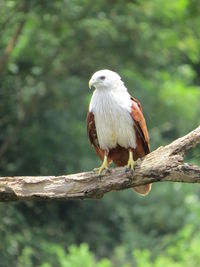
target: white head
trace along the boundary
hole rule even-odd
[[[104,69],[106,70],[101,70],[94,73],[91,78],[89,82],[89,88],[95,87],[95,89],[99,90],[103,90],[103,89],[107,90],[116,89],[120,86],[125,87],[122,85],[124,85],[123,81],[122,81],[120,76],[117,73],[110,70]]]

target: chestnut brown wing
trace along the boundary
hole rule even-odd
[[[131,96],[132,103],[132,107],[131,114],[134,121],[134,126],[136,131],[136,135],[138,139],[139,137],[138,143],[142,144],[145,155],[146,154],[150,153],[150,149],[149,138],[148,132],[145,119],[143,114],[142,109],[140,102],[136,99],[132,97]]]
[[[103,161],[104,157],[104,151],[100,149],[98,139],[96,130],[94,114],[92,112],[88,111],[87,118],[87,129],[88,137],[90,141],[90,142],[94,147],[97,154],[102,161]]]

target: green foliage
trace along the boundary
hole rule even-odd
[[[112,267],[110,260],[106,259],[107,258],[102,259],[97,262],[94,258],[94,255],[90,252],[87,244],[82,244],[78,247],[73,245],[69,247],[68,252],[67,252],[59,245],[48,243],[43,243],[42,245],[41,243],[41,248],[45,251],[46,259],[41,259],[42,264],[40,264],[36,266],[45,267],[57,266],[64,267]],[[34,255],[34,251],[31,247],[26,247],[22,252],[17,263],[17,267],[26,266],[30,267],[33,266],[34,259],[35,257],[35,261],[37,261],[36,257]]]
[[[100,164],[87,139],[85,120],[91,93],[88,88],[88,81],[92,73],[99,69],[107,68],[117,71],[122,77],[131,94],[140,100],[148,126],[152,150],[171,141],[188,132],[200,124],[200,31],[200,6],[197,0],[166,1],[162,0],[117,1],[67,0],[51,1],[1,0],[0,5],[0,115],[0,169],[1,175],[57,175],[90,170]],[[198,266],[199,250],[198,238],[193,236],[199,229],[199,185],[188,185],[159,183],[154,185],[151,194],[144,199],[136,195],[130,190],[110,193],[100,201],[84,201],[21,203],[0,204],[0,266],[70,266],[126,267],[139,266],[187,266]],[[187,154],[186,160],[199,165],[200,148],[198,147]],[[6,60],[5,53],[23,21],[25,22],[15,44]],[[189,230],[191,223],[195,227]]]
[[[200,229],[194,229],[193,225],[189,225],[183,229],[179,232],[175,238],[172,238],[172,243],[163,253],[158,256],[153,260],[151,260],[151,255],[150,251],[134,251],[133,256],[136,260],[138,267],[160,267],[164,266],[175,267],[184,267],[197,266],[200,260],[199,247],[200,244],[198,231]]]

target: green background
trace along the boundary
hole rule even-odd
[[[59,175],[87,171],[97,167],[100,163],[88,142],[85,123],[88,106],[92,92],[88,88],[88,79],[97,70],[107,68],[119,72],[131,95],[140,100],[149,130],[151,149],[153,150],[189,132],[200,124],[200,2],[196,0],[138,0],[132,1],[120,0],[60,0],[54,1],[40,0],[0,0],[0,172],[1,176],[28,175]],[[199,202],[200,188],[198,184],[165,183],[154,184],[151,193],[145,198],[137,195],[130,189],[125,191],[108,193],[102,200],[0,203],[0,267],[8,266],[27,267],[37,266],[44,267],[161,267],[197,267],[200,261],[200,206]],[[200,146],[187,154],[186,161],[200,165]]]

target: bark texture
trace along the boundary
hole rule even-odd
[[[34,200],[37,199],[43,200],[52,199],[74,199],[101,198],[107,192],[114,190],[120,190],[149,183],[169,181],[173,182],[200,183],[200,167],[188,164],[183,162],[185,153],[192,148],[197,146],[200,142],[200,126],[188,134],[178,139],[166,146],[162,146],[136,162],[134,174],[128,173],[126,175],[124,167],[112,169],[110,174],[107,174],[99,178],[97,174],[92,171],[83,173],[59,176],[41,176],[35,177],[31,176],[9,177],[0,177],[0,201]]]

